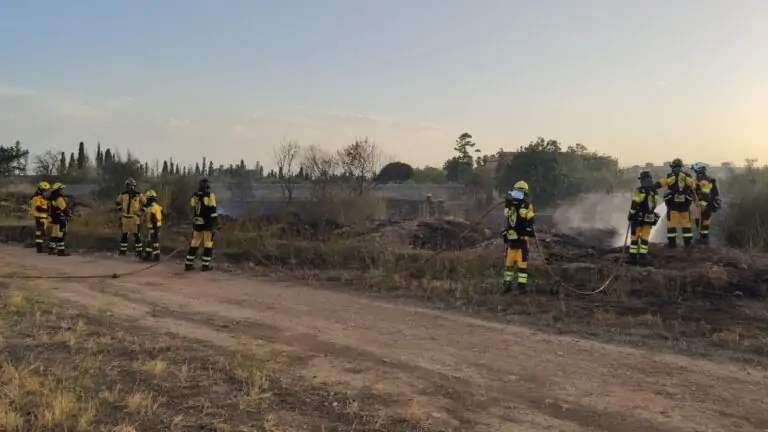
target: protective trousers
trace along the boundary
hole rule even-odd
[[[66,256],[67,254],[65,243],[65,238],[67,227],[67,221],[57,222],[51,222],[51,233],[49,241],[49,254],[55,254],[61,256]]]
[[[138,217],[131,215],[129,216],[123,215],[120,220],[121,230],[121,235],[119,255],[127,255],[129,243],[128,238],[129,234],[132,234],[134,242],[135,255],[141,257],[143,253],[143,244],[140,236],[139,219]]]
[[[647,257],[649,249],[649,240],[653,224],[643,223],[633,223],[631,226],[631,233],[629,249],[629,256],[631,261],[645,260]]]
[[[215,235],[214,231],[209,229],[194,229],[192,237],[185,261],[185,269],[188,270],[192,269],[194,265],[197,253],[202,242],[203,246],[203,250],[201,260],[201,270],[205,271],[211,269],[211,265],[213,246]]]
[[[710,228],[710,224],[712,215],[711,206],[707,205],[702,208],[697,208],[696,212],[696,216],[694,220],[694,224],[698,230],[699,236],[698,243],[705,245],[709,245]]]
[[[527,239],[522,239],[508,240],[505,261],[505,266],[503,278],[504,282],[504,292],[509,291],[514,283],[515,271],[517,269],[517,286],[519,291],[524,292],[527,290],[528,278],[528,271],[527,269],[529,257],[529,248]]]
[[[47,216],[43,217],[35,217],[35,244],[37,253],[45,253],[44,246],[45,233],[48,226],[48,221]]]
[[[682,229],[682,237],[685,246],[690,246],[693,238],[693,234],[690,213],[690,209],[672,208],[668,206],[667,215],[667,235],[668,247],[672,248],[676,247],[678,234],[678,225],[680,225]]]
[[[145,258],[152,261],[160,261],[160,242],[159,244],[160,227],[148,227],[148,242],[144,248]]]

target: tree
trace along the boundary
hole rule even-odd
[[[114,157],[112,152],[109,148],[104,151],[103,158],[102,166],[105,167],[109,167],[114,161]]]
[[[65,152],[61,152],[59,158],[59,162],[58,175],[62,176],[66,174],[67,172],[67,161],[66,157]]]
[[[194,170],[194,174],[197,176],[200,176],[201,174],[200,164],[196,162]]]
[[[34,157],[34,175],[50,177],[58,173],[60,156],[58,152],[48,150],[44,153]]]
[[[379,149],[375,142],[366,138],[362,139],[356,139],[353,143],[346,146],[338,152],[338,157],[343,175],[351,180],[353,184],[352,191],[354,195],[363,196],[374,183],[374,179],[380,168],[381,158],[381,154]]]
[[[206,157],[203,157],[202,161],[201,170],[201,174],[202,176],[206,176],[206,168],[207,166],[206,161]]]
[[[423,168],[415,168],[413,173],[412,180],[417,183],[421,183],[442,184],[447,182],[446,173],[444,170],[434,167],[426,166]]]
[[[209,160],[208,165],[207,175],[213,175],[214,171],[214,166],[212,161],[210,161]]]
[[[337,155],[327,152],[320,145],[312,144],[304,151],[301,166],[305,176],[309,180],[312,187],[311,196],[316,199],[324,199],[330,197],[330,185],[334,177],[337,177],[340,167],[340,162]],[[257,167],[263,174],[263,168],[259,163]]]
[[[482,152],[474,147],[476,147],[476,143],[472,141],[472,135],[467,132],[463,133],[457,138],[454,149],[459,155],[458,156],[459,161],[469,165],[471,168],[473,161],[473,157],[472,153],[478,153]]]
[[[572,147],[563,152],[561,144],[555,140],[546,140],[541,137],[519,150],[512,158],[506,160],[497,167],[497,191],[504,193],[520,180],[528,182],[533,198],[539,207],[544,208],[564,200],[575,197],[582,193],[594,191],[606,191],[607,187],[612,187],[619,175],[618,163],[614,158],[587,151],[586,147],[580,148]]]
[[[29,151],[21,147],[20,141],[16,141],[13,146],[0,146],[0,176],[7,177],[26,174],[26,171]]]
[[[163,163],[161,171],[161,175],[166,178],[169,174],[169,167],[168,162],[167,160],[163,162]]]
[[[412,179],[414,172],[413,167],[406,163],[397,161],[389,163],[383,167],[374,180],[378,183],[383,183],[404,182]]]
[[[96,158],[95,162],[97,168],[102,168],[104,164],[104,155],[100,145],[100,142],[97,143]]]
[[[273,156],[275,164],[278,169],[278,179],[284,196],[290,203],[293,198],[293,194],[297,180],[296,176],[294,172],[301,149],[300,145],[296,142],[291,140],[284,140],[282,144],[277,148],[273,149]]]
[[[67,170],[69,174],[73,174],[77,168],[77,164],[74,151],[73,153],[71,151],[68,165]]]
[[[80,142],[78,147],[77,160],[76,158],[77,169],[81,171],[85,169],[88,163],[87,158],[87,154],[85,149],[84,142]]]

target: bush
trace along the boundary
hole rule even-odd
[[[743,172],[731,172],[729,176],[718,183],[723,201],[723,210],[713,216],[713,233],[723,240],[731,247],[742,248],[768,252],[768,166],[757,167],[750,163]]]

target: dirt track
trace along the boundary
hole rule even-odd
[[[265,281],[227,273],[181,273],[179,263],[168,263],[134,276],[119,279],[43,280],[38,283],[62,298],[132,319],[139,324],[224,346],[232,346],[243,341],[286,352],[310,379],[334,383],[348,389],[369,388],[401,398],[404,409],[424,410],[437,417],[434,422],[463,431],[768,431],[768,374],[762,370],[617,347],[584,340],[543,334],[522,328],[491,323],[453,315],[291,284]],[[34,255],[33,251],[0,245],[3,269],[26,274],[100,274],[139,268],[138,262],[100,257],[76,256],[64,258]]]

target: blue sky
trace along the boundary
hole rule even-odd
[[[437,165],[451,155],[454,138],[465,130],[473,134],[482,149],[515,148],[541,135],[615,155],[626,165],[665,161],[674,157],[716,163],[754,157],[768,161],[768,2],[761,0],[720,1],[708,0],[541,0],[537,1],[487,0],[354,1],[350,0],[90,1],[30,0],[23,2],[0,1],[0,128],[5,143],[19,139],[35,153],[50,149],[72,150],[80,140],[133,150],[139,157],[193,162],[205,155],[217,163],[260,160],[270,166],[271,150],[285,138],[334,150],[362,135],[375,139],[388,156],[413,163]]]

